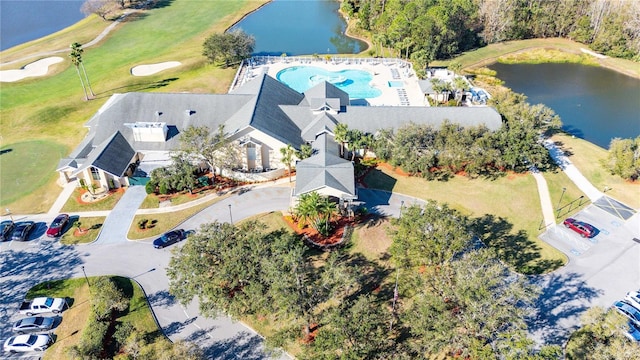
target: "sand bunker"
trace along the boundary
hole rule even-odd
[[[47,75],[49,66],[63,61],[63,58],[59,57],[48,57],[34,62],[27,65],[20,69],[14,70],[4,70],[0,71],[0,82],[13,82],[21,80],[28,77],[35,77]]]
[[[176,67],[181,65],[181,63],[177,61],[170,61],[166,62],[154,64],[142,65],[136,66],[131,69],[131,74],[135,76],[146,76],[151,75],[170,68]]]

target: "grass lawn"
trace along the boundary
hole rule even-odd
[[[143,16],[119,25],[99,45],[85,49],[83,60],[97,98],[86,102],[75,69],[65,54],[60,54],[66,61],[56,65],[52,76],[26,79],[15,83],[4,83],[0,89],[0,114],[3,130],[3,148],[15,148],[17,144],[33,139],[54,143],[64,150],[53,152],[49,146],[36,152],[54,154],[56,158],[49,162],[51,169],[38,171],[40,175],[46,174],[35,189],[11,199],[1,197],[3,206],[11,208],[13,212],[33,213],[47,211],[61,190],[55,186],[56,175],[54,171],[59,159],[67,155],[85,136],[87,130],[82,126],[112,94],[133,91],[195,92],[225,93],[235,73],[235,68],[222,69],[206,64],[206,60],[201,54],[202,44],[207,35],[224,30],[251,10],[261,5],[265,1],[216,1],[196,2],[185,0],[175,0],[155,9],[145,11]],[[47,37],[1,52],[4,62],[45,51],[69,48],[69,43],[77,41],[83,43],[94,37],[110,24],[92,16],[69,28]],[[169,60],[181,61],[184,66],[147,77],[132,77],[129,71],[132,66]],[[10,171],[1,171],[0,183],[5,184],[15,180]],[[2,70],[18,68],[39,58],[36,57],[10,66],[4,66]],[[29,163],[29,158],[21,157],[21,163]]]
[[[84,203],[86,202],[81,201],[81,196],[86,190],[76,188],[62,208],[62,212],[73,213],[73,212],[96,211],[111,210],[121,198],[124,194],[125,189],[121,188],[117,190],[111,191],[109,195],[102,199],[92,202]]]
[[[39,284],[28,291],[26,298],[32,298],[37,296],[66,297],[69,301],[70,308],[62,313],[63,320],[55,330],[56,343],[45,352],[43,359],[67,359],[66,348],[78,344],[91,310],[90,302],[91,296],[86,280],[82,278],[51,281]],[[112,278],[129,300],[129,308],[119,317],[117,321],[130,323],[142,332],[147,334],[149,342],[165,341],[156,324],[143,292],[139,285],[129,279],[117,276]],[[90,277],[89,282],[95,281],[96,277]]]
[[[635,62],[628,60],[611,58],[599,59],[589,56],[583,55],[581,48],[589,49],[587,45],[561,38],[547,38],[545,39],[533,39],[514,41],[508,41],[500,43],[492,44],[482,48],[467,52],[451,60],[439,61],[433,61],[432,66],[446,66],[453,62],[457,62],[461,64],[463,68],[473,68],[485,66],[494,62],[499,61],[512,62],[517,61],[531,63],[537,63],[546,59],[554,62],[558,62],[557,58],[553,59],[549,58],[558,56],[557,52],[548,52],[540,51],[540,49],[552,49],[575,54],[580,56],[572,57],[561,55],[561,62],[576,62],[588,64],[592,64],[595,62],[600,65],[626,74],[640,79],[640,66]],[[510,55],[508,57],[500,58],[506,55]],[[525,55],[519,53],[530,53]]]
[[[286,222],[283,217],[283,213],[279,211],[274,211],[266,213],[260,214],[244,219],[237,224],[240,224],[244,222],[257,220],[261,222],[266,225],[265,232],[271,232],[282,229],[290,230],[290,228]]]
[[[594,186],[602,191],[606,187],[611,190],[607,190],[606,194],[636,209],[640,209],[640,182],[630,182],[623,179],[616,175],[610,174],[601,163],[607,158],[607,150],[582,139],[563,133],[557,133],[551,139],[558,144],[569,155],[569,159]]]
[[[20,198],[27,196],[50,181],[57,179],[56,167],[60,158],[66,155],[68,148],[58,143],[46,140],[30,140],[7,145],[0,148],[0,178],[2,185],[0,189],[0,206],[4,207]],[[34,212],[31,208],[27,209],[12,206],[11,210],[15,213]],[[59,189],[54,198],[58,195]]]
[[[404,176],[387,165],[381,165],[367,175],[365,181],[368,187],[391,191],[426,200],[430,199],[442,203],[447,203],[453,208],[474,219],[476,232],[487,236],[484,240],[503,254],[503,258],[518,271],[527,273],[547,272],[553,270],[566,262],[566,258],[562,253],[537,238],[541,231],[542,213],[536,183],[532,176],[524,174],[510,174],[494,180],[470,179],[458,175],[446,181],[427,181],[421,178]],[[571,194],[578,194],[565,180],[558,182],[571,189]]]
[[[60,243],[67,245],[72,245],[88,243],[95,241],[106,218],[107,217],[91,217],[75,218],[72,216],[73,223],[60,239]],[[76,225],[78,221],[82,224],[79,226],[87,232],[78,233]]]
[[[230,195],[224,195],[213,199],[204,203],[183,210],[166,213],[162,213],[149,215],[136,215],[133,220],[128,233],[127,238],[131,240],[136,240],[145,239],[158,236],[174,228],[192,216]],[[140,230],[137,223],[146,218],[150,222],[155,221],[152,228]]]

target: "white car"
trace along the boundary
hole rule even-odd
[[[627,302],[637,309],[640,310],[640,291],[631,291],[626,294],[625,299]]]
[[[44,351],[53,343],[53,339],[47,334],[34,334],[30,335],[21,335],[15,336],[10,338],[5,341],[3,347],[5,352],[12,352],[10,353],[21,352]]]

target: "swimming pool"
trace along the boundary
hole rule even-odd
[[[361,99],[374,98],[381,95],[382,91],[369,85],[373,78],[372,74],[366,71],[360,70],[354,70],[330,71],[320,68],[311,66],[295,66],[286,68],[277,73],[276,78],[293,89],[301,93],[323,81],[327,81],[344,91],[348,93],[351,99]]]

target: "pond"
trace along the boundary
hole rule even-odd
[[[633,138],[640,135],[640,80],[616,72],[605,68],[575,64],[518,64],[510,65],[497,63],[489,67],[497,72],[497,77],[504,81],[506,86],[516,92],[525,94],[531,104],[542,103],[554,110],[561,118],[564,130],[574,135],[607,149],[612,138]]]
[[[241,29],[245,32],[254,36],[256,40],[256,45],[254,55],[280,55],[284,52],[288,55],[335,54],[352,54],[361,52],[367,49],[367,43],[345,36],[346,23],[338,12],[340,2],[333,0],[275,0],[250,14],[229,30]]]
[[[79,9],[85,0],[32,0],[28,1],[20,0],[1,0],[0,5],[0,50],[4,50],[22,43],[37,39],[63,29],[83,19],[84,16]]]

